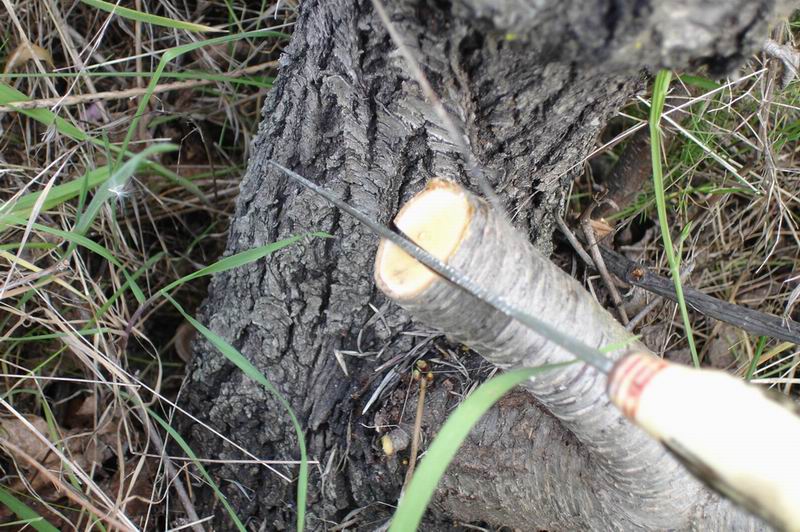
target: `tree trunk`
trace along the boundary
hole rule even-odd
[[[205,311],[205,321],[244,354],[282,391],[299,415],[315,466],[311,466],[309,529],[323,529],[343,521],[355,508],[363,510],[353,517],[366,529],[381,526],[397,499],[405,472],[398,460],[385,458],[377,446],[375,425],[400,422],[400,408],[378,405],[362,416],[362,409],[385,375],[374,369],[411,349],[414,337],[397,335],[412,326],[406,313],[387,303],[375,288],[371,273],[378,239],[352,220],[286,180],[264,162],[271,158],[309,177],[384,224],[432,176],[454,177],[473,190],[452,142],[407,71],[368,0],[305,0],[279,76],[268,99],[230,232],[228,254],[309,231],[327,231],[337,238],[308,240],[261,262],[214,277]],[[490,171],[493,183],[515,221],[545,254],[551,250],[552,218],[603,124],[640,88],[645,69],[707,65],[718,70],[730,69],[755,49],[763,38],[772,2],[744,0],[719,3],[710,0],[634,1],[619,0],[520,2],[419,0],[388,2],[390,15],[452,115],[462,122],[476,158]],[[604,502],[621,494],[600,492],[596,480],[603,474],[587,451],[559,422],[542,412],[525,392],[516,392],[502,401],[481,421],[441,483],[430,519],[441,528],[450,518],[530,529],[625,528],[640,526],[640,515],[617,515]],[[207,344],[199,341],[184,401],[189,412],[265,460],[297,460],[297,441],[282,406]],[[242,519],[266,529],[291,527],[296,515],[294,487],[262,465],[227,464],[211,470]],[[199,425],[185,425],[184,433],[198,456],[235,460],[247,457]],[[441,379],[428,394],[424,427],[429,441],[455,402],[452,379]],[[215,510],[220,530],[228,528],[227,518],[209,490],[199,490],[199,505],[207,513]],[[381,357],[346,357],[348,376],[341,370],[333,353],[337,350],[383,351]],[[401,407],[407,386],[395,380]],[[284,467],[279,469],[291,478],[297,467]]]

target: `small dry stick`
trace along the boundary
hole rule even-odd
[[[141,21],[134,21],[135,61],[136,72],[140,73],[143,72],[142,49],[142,29]],[[147,132],[151,115],[148,111],[150,110],[150,101],[145,109],[145,114],[138,123],[137,128],[137,137],[140,139],[148,139]],[[138,76],[135,81],[136,88],[145,88],[144,78]],[[135,9],[141,12],[141,0],[135,0]]]
[[[60,7],[63,3],[51,0],[44,3],[56,25],[56,30],[59,34],[63,47],[71,58],[76,69],[80,73],[85,73],[85,64],[73,41],[72,36],[68,30],[69,27],[61,12]],[[98,93],[93,80],[91,76],[84,76],[83,80],[89,92],[93,94]],[[97,106],[103,118],[104,122],[110,122],[110,115],[102,102]],[[74,83],[69,90],[70,92],[74,87]]]
[[[620,316],[621,321],[625,326],[629,321],[626,313],[622,305],[623,301],[609,273],[598,248],[598,243],[591,222],[591,215],[597,203],[593,201],[586,209],[580,218],[580,223],[596,268],[610,293],[613,302]]]
[[[663,296],[657,296],[649,303],[625,325],[626,330],[631,331],[664,300]],[[694,268],[694,263],[687,263],[681,267],[680,276],[682,283],[685,283],[688,279]],[[700,357],[702,360],[702,353]]]
[[[409,484],[414,472],[416,463],[418,450],[421,431],[422,418],[424,410],[424,402],[428,379],[427,364],[423,361],[418,362],[420,387],[414,426],[413,430],[408,468],[401,493],[403,493]]]
[[[167,476],[170,478],[187,516],[191,523],[191,527],[194,532],[204,532],[204,528],[191,500],[169,456],[166,454],[164,445],[160,436],[153,426],[149,417],[144,417],[149,427],[149,431],[150,440],[153,444],[161,458],[165,467]]]
[[[733,325],[753,334],[767,336],[800,345],[800,323],[751,309],[712,297],[687,285],[684,289],[684,297],[688,305],[699,313]],[[628,283],[664,297],[673,301],[677,300],[672,280],[655,274],[645,267],[610,249],[600,246],[606,265],[615,276]]]
[[[578,240],[569,228],[566,223],[560,215],[558,215],[554,218],[559,229],[578,255],[588,267],[595,269],[595,263],[585,250]]]

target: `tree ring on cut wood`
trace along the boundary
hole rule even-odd
[[[448,180],[437,178],[430,181],[428,185],[402,208],[394,219],[395,225],[409,238],[418,245],[445,263],[460,246],[473,214],[473,207],[466,192],[457,184]],[[391,298],[401,301],[417,297],[439,276],[388,240],[382,240],[377,253],[375,265],[375,279],[380,289]]]

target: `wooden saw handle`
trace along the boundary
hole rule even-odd
[[[711,487],[783,530],[800,531],[800,420],[796,405],[789,400],[776,400],[762,390],[722,371],[699,369],[673,364],[647,354],[633,353],[620,359],[609,374],[608,391],[611,401],[632,421],[661,442],[682,461],[693,474]]]

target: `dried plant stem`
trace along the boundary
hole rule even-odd
[[[170,458],[166,454],[163,442],[157,430],[153,427],[149,416],[142,416],[149,426],[148,429],[149,437],[165,466],[166,473],[172,484],[187,515],[187,518],[192,522],[191,527],[194,532],[204,532],[204,528],[200,523],[201,521],[179,475]]]
[[[567,225],[563,218],[560,215],[555,217],[555,219],[557,226],[577,254],[585,264],[587,266],[591,268],[595,268],[595,264],[593,260],[585,250],[574,234]]]
[[[114,100],[130,98],[144,95],[148,90],[145,86],[118,91],[106,91],[90,94],[12,102],[0,107],[0,112],[12,112],[17,110],[49,107],[57,105],[68,106],[86,103],[101,100]],[[160,93],[198,87],[218,83],[217,79],[197,79],[156,85],[153,92]],[[228,73],[225,76],[233,78],[255,73],[277,65],[277,61],[270,61]]]
[[[684,287],[683,294],[686,302],[699,313],[730,324],[756,335],[763,335],[800,345],[800,323],[795,321],[768,314],[718,299],[691,287]],[[599,246],[606,264],[611,272],[622,280],[673,301],[678,299],[673,282],[652,272],[645,266],[638,264],[607,248]]]
[[[414,428],[413,428],[408,468],[406,474],[402,491],[404,492],[412,478],[415,469],[419,447],[422,419],[424,411],[424,403],[427,385],[427,380],[425,375],[421,373],[419,383],[419,392],[416,411]]]
[[[599,273],[611,296],[612,301],[619,314],[621,322],[625,325],[629,322],[628,317],[623,305],[623,300],[608,271],[598,247],[598,242],[591,221],[591,215],[596,203],[592,202],[580,217],[581,227],[588,245],[589,251],[592,257],[595,267]]]

